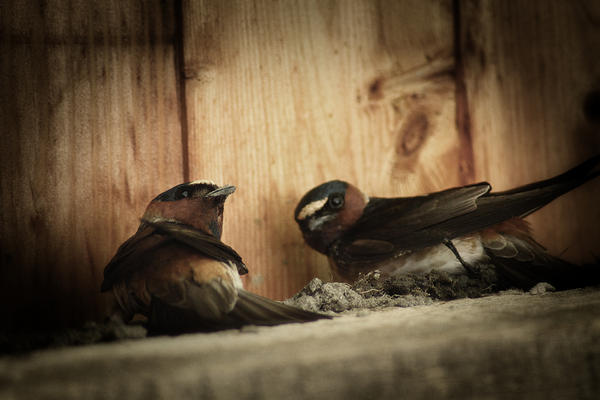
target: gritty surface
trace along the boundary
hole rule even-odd
[[[303,289],[284,303],[308,310],[333,315],[360,310],[378,310],[388,307],[406,307],[431,304],[437,301],[483,297],[498,293],[523,293],[523,291],[511,288],[511,283],[498,274],[492,265],[480,264],[471,273],[451,274],[434,270],[427,273],[408,273],[393,277],[387,276],[376,270],[360,276],[353,285],[335,282],[325,283],[317,278],[308,283]],[[27,331],[7,332],[0,329],[0,355],[22,355],[35,350],[95,344],[130,339],[141,339],[147,336],[143,318],[132,324],[125,324],[112,318],[103,323],[91,322],[80,328],[52,331]],[[530,294],[540,294],[555,291],[553,286],[543,281],[528,290]],[[588,271],[598,270],[600,265],[595,263],[584,266]],[[599,273],[595,272],[590,275],[594,277]]]
[[[99,323],[91,322],[80,328],[76,329],[67,329],[54,332],[17,332],[0,334],[0,354],[24,354],[33,350],[47,348],[57,348],[71,346],[87,345],[97,343],[118,341],[120,340],[146,338],[148,332],[141,323],[125,324],[111,321],[104,323]]]
[[[376,309],[393,306],[406,307],[429,304],[437,300],[450,300],[468,297],[483,297],[506,287],[501,285],[492,269],[482,269],[476,277],[470,277],[464,274],[452,275],[434,270],[428,273],[408,274],[391,277],[382,274],[377,270],[361,276],[353,285],[338,282],[324,283],[316,277],[286,303],[305,309],[318,312],[333,312],[337,313],[359,309]],[[550,284],[546,284],[549,290],[553,290]]]
[[[489,295],[503,288],[492,269],[481,268],[477,276],[455,275],[434,271],[424,274],[408,274],[395,277],[387,277],[376,271],[363,275],[352,285],[334,282],[326,283],[317,278],[308,283],[300,292],[285,303],[308,310],[333,315],[354,310],[377,309],[388,307],[406,307],[429,304],[439,300],[449,300],[467,297],[479,297]],[[53,332],[34,332],[0,333],[0,354],[21,354],[37,349],[84,345],[128,339],[137,339],[146,337],[146,331],[141,323],[126,325],[112,321],[104,323],[90,323],[79,329],[71,329]],[[554,290],[550,284],[542,284],[544,291]]]
[[[0,358],[0,399],[168,399],[172,398],[263,399],[299,399],[312,398],[335,399],[442,398],[449,399],[544,398],[597,398],[600,391],[600,289],[592,288],[560,292],[545,292],[543,285],[534,291],[539,294],[511,292],[474,299],[468,298],[450,301],[431,300],[432,304],[409,307],[392,307],[375,311],[347,311],[336,319],[274,327],[253,327],[236,331],[119,341],[114,343],[46,350],[22,356]]]

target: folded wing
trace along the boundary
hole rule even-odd
[[[104,270],[104,280],[101,287],[101,291],[108,291],[114,283],[130,275],[144,266],[147,261],[144,257],[151,252],[175,242],[187,245],[204,255],[223,262],[232,262],[237,268],[240,275],[247,273],[248,271],[242,260],[241,256],[230,247],[211,235],[184,224],[167,221],[152,221],[142,220],[139,228],[135,235],[130,238],[120,246],[116,253]]]
[[[330,249],[340,264],[350,264],[373,263],[399,253],[408,252],[441,243],[446,239],[451,239],[472,233],[515,217],[524,217],[542,207],[559,196],[600,175],[600,156],[596,156],[574,168],[556,177],[503,192],[490,193],[491,186],[485,182],[463,187],[450,189],[425,196],[406,198],[372,198],[365,209],[363,216],[358,220],[353,229],[348,232]]]

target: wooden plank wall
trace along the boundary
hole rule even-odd
[[[559,1],[472,1],[460,1],[460,22],[462,58],[475,160],[476,180],[489,180],[499,190],[505,189],[555,175],[600,152],[600,32],[600,3],[592,1],[563,2]],[[529,217],[537,239],[553,253],[573,262],[588,262],[600,256],[600,179],[595,180],[552,203]]]
[[[136,229],[139,217],[149,199],[158,192],[183,180],[182,147],[173,43],[174,27],[173,8],[157,1],[147,3],[112,1],[95,4],[75,1],[25,2],[2,3],[0,41],[1,45],[0,116],[2,156],[0,162],[2,181],[1,185],[0,244],[2,254],[1,281],[1,305],[3,326],[71,324],[102,316],[108,302],[99,292],[103,268],[121,242]]]
[[[249,2],[242,0],[227,2],[186,2],[184,14],[184,59],[191,176],[236,184],[239,188],[226,207],[224,239],[243,254],[251,272],[246,282],[250,290],[277,298],[291,295],[314,276],[328,277],[327,258],[308,250],[293,219],[293,210],[304,192],[323,181],[337,178],[351,181],[371,192],[389,196],[401,190],[408,192],[424,191],[459,182],[459,138],[454,121],[453,39],[451,3],[435,1],[383,2],[362,1],[330,2],[315,1]],[[439,160],[434,163],[421,162],[427,159]]]
[[[599,116],[600,65],[596,61],[600,48],[600,11],[593,0],[578,2],[410,1],[247,1],[105,2],[98,6],[72,0],[46,2],[4,2],[0,7],[0,77],[1,200],[0,227],[2,318],[9,325],[75,323],[104,314],[109,301],[97,293],[103,267],[123,240],[133,233],[146,203],[159,192],[185,180],[205,178],[239,187],[227,203],[223,239],[241,252],[251,271],[245,285],[251,290],[276,299],[290,296],[314,276],[329,277],[325,258],[306,248],[292,218],[293,209],[304,191],[323,181],[338,178],[353,182],[369,193],[384,196],[418,194],[485,179],[502,189],[552,175],[600,151]],[[590,260],[600,237],[600,182],[593,182],[530,218],[543,244],[573,261]]]

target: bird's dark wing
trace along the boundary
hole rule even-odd
[[[144,262],[144,255],[151,251],[160,247],[173,240],[170,236],[158,233],[154,227],[146,224],[141,224],[137,232],[121,245],[111,260],[104,269],[104,278],[101,288],[102,292],[109,290],[113,284],[134,271],[142,267]]]
[[[148,267],[142,276],[133,276],[127,287],[127,295],[133,298],[133,307],[125,307],[135,312],[141,312],[149,317],[148,326],[152,333],[177,333],[237,328],[246,325],[274,325],[286,323],[311,321],[328,317],[290,306],[244,291],[235,278],[236,272],[232,270],[232,266],[194,250],[174,240],[170,243],[152,252],[151,257],[147,257]],[[124,304],[128,304],[132,301],[127,297]],[[182,252],[182,246],[188,250]]]
[[[262,297],[241,289],[236,290],[224,280],[213,280],[208,283],[199,285],[193,284],[186,284],[185,297],[188,303],[193,303],[193,306],[177,306],[173,303],[159,297],[152,297],[151,312],[149,319],[150,334],[158,334],[165,333],[176,334],[186,332],[209,331],[237,328],[247,325],[276,325],[288,323],[306,322],[330,318],[329,316],[304,310]],[[235,294],[232,303],[230,294]]]
[[[174,241],[183,243],[210,257],[220,261],[231,262],[236,266],[240,275],[247,273],[248,271],[244,264],[240,255],[231,248],[213,236],[186,225],[174,222],[162,221],[157,222],[142,220],[140,227],[134,235],[121,245],[114,256],[104,270],[104,280],[101,287],[101,291],[108,291],[114,283],[122,279],[143,266],[147,261],[144,257],[147,253]]]
[[[229,316],[245,324],[262,325],[274,325],[297,322],[306,322],[321,319],[329,319],[329,316],[305,310],[263,297],[245,290],[241,289],[238,292],[238,301]]]
[[[342,264],[376,262],[402,252],[414,250],[441,243],[446,239],[450,239],[477,231],[515,217],[523,217],[544,206],[557,197],[599,175],[600,156],[597,156],[556,177],[503,192],[489,193],[491,189],[490,184],[482,183],[442,191],[425,196],[392,199],[372,198],[366,207],[362,216],[351,230],[346,233],[330,250],[337,262]]]
[[[150,298],[149,329],[155,333],[180,333],[188,331],[198,331],[207,330],[211,325],[227,320],[227,316],[235,306],[238,300],[238,290],[226,272],[227,268],[222,262],[202,256],[191,258],[189,256],[184,259],[175,260],[156,274],[146,278],[143,290],[147,291],[146,295],[141,297]]]
[[[510,287],[517,287],[527,290],[539,282],[546,282],[552,284],[555,288],[560,290],[595,285],[600,281],[600,265],[575,265],[548,254],[543,246],[536,242],[530,237],[503,232],[494,231],[491,235],[483,233],[482,238],[482,243],[485,250],[500,279]]]
[[[338,262],[346,263],[364,260],[369,261],[374,261],[378,258],[384,258],[404,250],[413,250],[441,242],[448,233],[439,229],[445,221],[473,212],[477,209],[477,199],[489,192],[491,188],[486,182],[473,185],[451,189],[423,196],[404,198],[371,198],[362,216],[356,223],[334,246],[335,255]]]
[[[144,221],[158,231],[166,234],[178,241],[186,244],[206,255],[217,260],[227,262],[232,262],[237,268],[240,275],[246,274],[248,271],[239,254],[232,248],[211,235],[184,224],[164,221],[156,222]]]

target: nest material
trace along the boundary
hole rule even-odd
[[[438,300],[443,301],[469,297],[473,298],[485,296],[505,290],[510,288],[497,275],[492,266],[481,266],[476,276],[470,276],[466,274],[452,275],[444,272],[434,271],[423,274],[405,274],[391,277],[382,274],[378,271],[373,271],[359,277],[357,281],[351,285],[343,283],[324,283],[316,277],[291,299],[286,300],[287,304],[313,311],[338,313],[358,309],[374,309],[392,306],[407,307],[428,304]],[[541,294],[555,289],[546,283],[540,283],[530,290],[530,294]],[[516,290],[519,294],[524,292]]]

